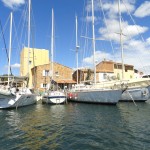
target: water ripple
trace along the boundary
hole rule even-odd
[[[150,149],[149,138],[150,140],[150,116],[150,103],[138,103],[139,110],[131,103],[120,103],[116,106],[107,106],[83,104],[71,103],[67,105],[45,105],[39,104],[27,107],[21,108],[17,110],[0,110],[0,146],[2,150],[17,150],[15,149],[24,150],[40,150],[38,149],[62,150],[66,149],[81,150],[85,149],[92,150],[100,149],[111,150],[121,150],[119,149],[128,150],[130,149],[135,150],[145,150]]]

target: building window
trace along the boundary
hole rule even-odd
[[[57,70],[55,73],[57,76],[59,74]]]
[[[122,65],[118,64],[114,64],[114,68],[117,69],[122,69]]]
[[[49,70],[43,70],[43,76],[49,76]]]
[[[120,80],[120,75],[121,74],[117,73],[117,79]]]
[[[32,63],[32,61],[29,61],[29,65],[33,64]]]
[[[60,76],[59,75],[58,71],[55,72],[56,77]]]
[[[105,79],[107,79],[107,74],[105,72],[103,75],[104,80]]]
[[[43,84],[43,88],[46,88],[47,86],[47,84]]]
[[[47,84],[43,83],[42,85],[41,83],[41,88],[47,88]]]

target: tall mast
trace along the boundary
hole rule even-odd
[[[9,42],[9,53],[8,66],[8,87],[10,83],[9,84],[10,80],[9,78],[10,72],[10,60],[12,47],[12,20],[13,16],[11,11],[10,16],[10,29]]]
[[[52,8],[52,25],[51,38],[51,69],[52,75],[51,73],[52,76],[52,80],[53,78],[53,58],[54,44],[54,12]]]
[[[30,75],[29,71],[30,65],[29,61],[30,59],[30,11],[31,7],[30,9],[31,5],[31,0],[29,0],[28,3],[28,64],[27,62],[28,66],[28,75]]]
[[[78,41],[78,24],[77,15],[76,18],[76,56],[77,70],[77,85],[79,83],[78,78],[78,48],[79,50]]]
[[[122,27],[121,17],[120,4],[120,0],[118,0],[118,5],[119,17],[119,21],[120,31],[119,35],[120,33],[120,41],[121,53],[122,67],[122,79],[124,79],[124,58],[123,47],[122,34],[123,36]]]
[[[94,19],[94,4],[93,0],[92,1],[92,28],[93,36],[92,40],[93,46],[93,58],[94,72],[94,84],[96,84],[96,70],[95,57],[95,32]]]

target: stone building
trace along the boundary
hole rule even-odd
[[[32,78],[34,82],[33,81],[34,85],[34,89],[40,91],[45,91],[50,88],[50,81],[52,76],[51,73],[50,63],[48,64],[40,65],[33,68],[32,69]],[[61,89],[67,88],[67,89],[71,88],[73,84],[77,84],[76,83],[73,79],[72,81],[72,76],[73,70],[70,68],[65,66],[58,63],[55,63],[54,61],[53,66],[53,82],[58,85]]]
[[[74,71],[73,75],[71,76],[73,76],[73,80],[77,82],[77,72],[78,74],[78,81],[79,83],[84,82],[90,81],[88,82],[93,81],[93,76],[94,78],[93,74],[93,70],[89,69],[79,69],[75,71]]]

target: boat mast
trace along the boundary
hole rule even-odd
[[[76,18],[76,56],[77,70],[77,85],[79,83],[78,78],[78,48],[79,50],[78,41],[78,24],[77,15]]]
[[[53,80],[53,58],[54,44],[54,12],[52,8],[52,25],[51,38],[51,77]]]
[[[28,3],[28,64],[27,62],[28,66],[28,70],[27,75],[30,76],[29,70],[30,66],[30,11],[31,7],[30,9],[31,5],[31,0],[29,0]]]
[[[13,16],[11,11],[10,16],[10,29],[9,42],[9,53],[8,66],[8,88],[9,86],[10,82],[9,84],[10,80],[9,78],[10,74],[10,60],[12,47],[12,20]]]
[[[123,36],[122,27],[121,17],[120,4],[120,0],[118,0],[118,8],[119,16],[119,20],[120,34],[119,32],[120,36],[120,41],[121,53],[122,67],[122,79],[124,79],[124,58],[123,47],[122,34]]]
[[[96,70],[95,57],[95,32],[94,19],[94,1],[92,0],[92,30],[93,38],[92,36],[93,50],[93,58],[94,72],[94,84],[96,84]]]

